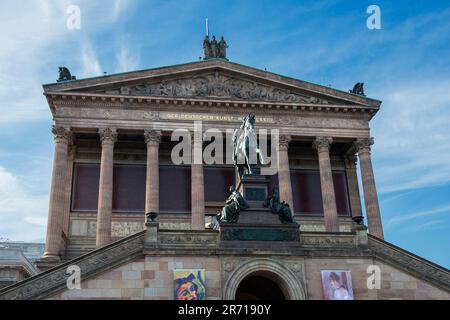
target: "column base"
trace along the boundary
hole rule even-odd
[[[38,268],[41,272],[51,269],[57,266],[63,262],[59,256],[51,255],[45,255],[44,253],[44,257],[43,255],[40,260],[36,261],[36,264]]]
[[[45,252],[41,258],[41,260],[46,261],[53,261],[57,262],[62,260],[61,259],[59,255],[51,254],[49,254]]]

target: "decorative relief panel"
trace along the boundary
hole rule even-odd
[[[307,232],[325,232],[325,225],[323,224],[300,224],[300,231]],[[351,232],[351,225],[349,224],[340,224],[339,227],[339,231],[342,232]]]
[[[203,248],[206,246],[211,246],[215,247],[217,244],[217,232],[204,233],[200,233],[188,232],[190,233],[182,232],[158,232],[158,240],[161,246],[167,245],[165,246],[189,247],[198,247]]]
[[[325,225],[323,224],[300,224],[300,231],[303,232],[324,232],[325,230]]]
[[[111,231],[112,237],[125,237],[136,233],[145,229],[145,224],[142,222],[123,222],[113,221],[112,223],[112,227]]]
[[[351,246],[356,246],[356,237],[353,235],[342,235],[320,234],[301,234],[300,238],[300,242],[302,245],[311,246],[324,247],[335,246],[339,247],[340,246],[346,247]]]
[[[104,91],[97,93],[115,94],[135,96],[159,96],[163,97],[210,98],[219,98],[260,101],[290,102],[320,104],[328,104],[328,100],[312,97],[297,94],[288,89],[277,88],[217,73],[214,74],[197,76],[190,78],[171,80],[163,80],[159,82],[146,82],[136,85],[123,86],[112,90]]]
[[[128,222],[120,221],[112,221],[111,231],[112,237],[118,237],[122,238],[136,233],[140,231],[144,230],[145,226],[143,222],[136,222],[132,221]],[[89,220],[73,219],[71,222],[71,236],[79,236],[96,237],[96,220]]]
[[[191,228],[191,223],[185,222],[160,222],[159,225],[159,229],[178,230],[190,230]]]

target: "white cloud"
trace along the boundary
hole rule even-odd
[[[41,217],[28,216],[24,218],[24,221],[30,224],[39,226],[46,227],[47,225],[47,218]]]
[[[419,224],[417,224],[405,229],[405,230],[410,232],[427,231],[433,230],[444,229],[448,228],[448,225],[446,220],[442,219],[436,219],[438,220],[433,220],[429,221]]]
[[[91,77],[98,76],[102,74],[102,70],[98,59],[96,53],[93,48],[90,42],[84,41],[81,47],[81,58],[82,66],[81,77]]]
[[[450,214],[450,205],[446,205],[426,210],[419,211],[411,213],[406,213],[397,215],[386,220],[386,227],[391,227],[398,224],[403,223],[411,222],[417,219],[437,215],[443,214],[448,215],[449,212]],[[429,224],[429,221],[425,222]]]
[[[115,0],[113,1],[112,10],[112,18],[114,21],[118,19],[130,5],[128,0]]]
[[[48,195],[35,194],[25,186],[29,183],[26,178],[21,178],[10,172],[0,165],[0,237],[7,238],[11,240],[21,240],[25,241],[35,239],[39,239],[44,240],[45,228],[47,216],[48,200]]]
[[[380,193],[387,193],[421,188],[445,184],[450,182],[450,127],[450,80],[427,79],[427,82],[408,83],[387,93],[379,115],[373,120],[373,134],[376,140],[374,147],[374,159],[376,159],[376,175]]]
[[[116,54],[117,68],[116,72],[122,72],[133,71],[137,69],[138,69],[139,63],[139,58],[137,54],[138,51],[134,51],[134,55],[131,55],[129,51],[128,47],[122,44],[120,47],[120,51]]]

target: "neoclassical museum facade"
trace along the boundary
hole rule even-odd
[[[196,287],[204,286],[203,298],[208,299],[325,299],[334,279],[355,299],[450,299],[450,274],[448,270],[384,241],[382,223],[371,159],[370,121],[380,109],[381,102],[353,92],[346,92],[234,63],[222,58],[210,58],[198,62],[78,80],[70,80],[44,85],[44,92],[53,117],[55,146],[45,253],[38,263],[41,273],[0,291],[0,299],[174,299],[175,273],[181,271],[197,270],[201,278]],[[229,196],[229,187],[238,183],[234,165],[225,159],[220,163],[174,163],[172,153],[179,141],[172,136],[175,129],[193,133],[195,123],[201,123],[202,133],[212,129],[228,134],[238,127],[247,114],[256,115],[256,129],[279,131],[279,139],[272,146],[278,155],[276,174],[263,176],[268,190],[278,187],[280,200],[289,204],[296,223],[294,237],[286,237],[282,226],[276,222],[247,219],[245,210],[231,233],[207,228]],[[81,269],[80,289],[67,288],[68,268],[74,265]],[[210,141],[194,134],[188,141],[193,151],[206,150]],[[156,219],[146,219],[147,212],[157,212]],[[230,148],[231,139],[224,139],[223,150]],[[363,191],[358,188],[357,169],[361,177]],[[362,221],[362,203],[365,207],[366,219]]]

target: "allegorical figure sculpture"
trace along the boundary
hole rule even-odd
[[[204,55],[204,59],[210,58],[212,56],[211,51],[211,47],[210,43],[209,38],[208,36],[205,36],[205,38],[203,42]]]
[[[364,83],[360,82],[359,82],[354,85],[353,89],[349,90],[349,92],[354,94],[361,95],[365,96],[364,89]]]
[[[69,69],[63,66],[62,66],[60,67],[59,68],[59,77],[57,81],[58,82],[72,80],[76,80],[76,77],[71,75]]]
[[[226,58],[226,50],[228,47],[227,43],[225,41],[223,35],[219,43],[219,58]]]
[[[218,44],[216,39],[215,36],[213,36],[210,43],[211,49],[211,53],[212,57],[217,58],[218,58],[218,52],[219,52],[218,48]]]
[[[244,174],[253,174],[252,167],[253,165],[257,164],[258,157],[262,165],[264,164],[264,160],[258,145],[256,132],[254,128],[255,124],[255,115],[249,115],[244,117],[241,126],[233,132],[233,158],[234,164],[238,170],[239,177],[242,178]]]
[[[204,60],[214,58],[218,58],[227,59],[226,56],[226,50],[228,46],[223,36],[222,36],[220,41],[218,43],[214,35],[211,40],[210,42],[208,34],[205,38],[204,38],[203,42],[204,56]]]
[[[279,193],[278,188],[274,187],[272,191],[272,194],[264,201],[263,205],[265,208],[269,208],[273,214],[278,214],[279,218],[282,223],[295,223],[293,219],[291,210],[288,204],[284,202],[280,202],[279,197]]]
[[[223,222],[230,223],[235,223],[238,221],[240,212],[241,210],[249,208],[248,204],[240,192],[236,190],[234,186],[230,186],[230,190],[231,194],[226,201],[225,205],[222,209],[221,212],[216,215],[216,223],[212,224],[212,229],[217,229],[218,225]]]

